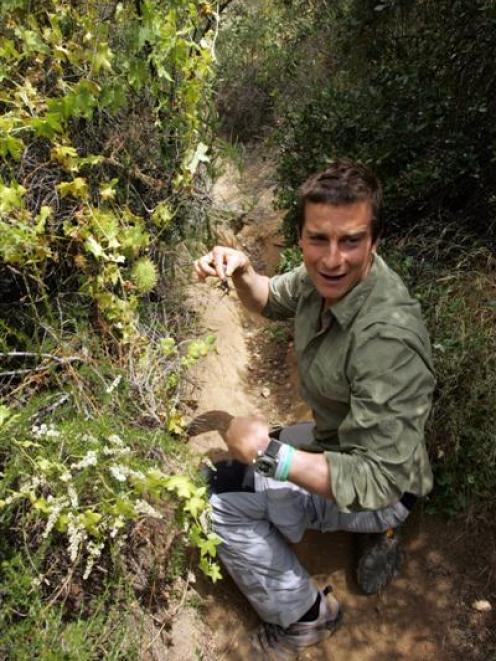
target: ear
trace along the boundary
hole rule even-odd
[[[298,240],[298,245],[301,250],[302,248],[302,238],[300,234]]]

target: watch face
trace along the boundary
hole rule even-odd
[[[276,465],[277,465],[275,460],[271,458],[266,456],[261,456],[263,457],[258,458],[255,464],[255,470],[261,474],[265,476],[272,477],[275,473]]]
[[[277,457],[282,444],[278,440],[271,439],[266,449],[254,462],[254,469],[260,474],[266,477],[274,477],[276,470],[278,461]]]

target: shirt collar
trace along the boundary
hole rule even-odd
[[[360,282],[342,299],[330,307],[329,309],[336,320],[343,329],[349,326],[361,308],[364,302],[369,295],[375,284],[378,276],[380,258],[374,254],[374,258],[368,274],[364,280]]]

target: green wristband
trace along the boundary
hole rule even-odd
[[[295,452],[295,448],[289,445],[284,445],[280,452],[280,456],[274,476],[275,479],[279,481],[287,481],[293,457]]]

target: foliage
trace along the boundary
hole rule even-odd
[[[135,637],[123,636],[127,621],[115,628],[115,613],[129,605],[119,592],[125,578],[129,538],[137,528],[159,524],[176,544],[197,547],[200,567],[214,581],[221,576],[214,559],[218,540],[209,530],[206,491],[195,475],[196,466],[185,448],[181,396],[186,371],[213,347],[214,337],[190,339],[187,314],[180,306],[185,237],[201,233],[206,211],[203,175],[210,158],[210,94],[218,14],[210,3],[200,0],[137,0],[131,3],[63,0],[8,0],[0,5],[0,370],[0,558],[0,630],[0,656],[48,658],[134,658]],[[71,609],[74,594],[84,594],[85,607]]]
[[[48,309],[54,299],[77,291],[87,306],[92,302],[112,333],[121,341],[129,341],[137,332],[138,295],[154,287],[149,266],[146,288],[142,289],[143,256],[157,240],[180,230],[185,197],[189,196],[194,178],[202,163],[209,161],[205,142],[208,130],[205,121],[213,57],[213,33],[205,22],[214,11],[207,2],[145,0],[132,3],[103,4],[92,0],[84,4],[60,0],[41,3],[20,0],[2,6],[0,40],[0,102],[3,113],[0,122],[0,265],[12,290],[27,294]]]
[[[105,599],[113,609],[121,599],[118,584],[130,580],[128,558],[132,552],[129,546],[135,529],[148,527],[154,522],[160,523],[162,531],[158,543],[167,548],[167,539],[175,540],[175,549],[185,543],[197,548],[200,569],[215,582],[222,576],[215,558],[219,541],[210,528],[206,489],[199,481],[196,464],[192,462],[186,446],[178,442],[184,430],[180,415],[169,421],[169,430],[130,425],[126,418],[129,408],[122,378],[108,386],[109,399],[99,416],[89,420],[74,414],[73,410],[61,407],[48,416],[50,396],[34,397],[24,410],[15,412],[3,405],[0,409],[0,526],[4,532],[0,549],[2,560],[0,567],[2,606],[0,610],[0,630],[26,631],[45,620],[50,630],[35,636],[38,653],[60,629],[67,647],[87,628],[89,637],[86,647],[91,648],[93,635],[104,638],[106,649],[134,644],[121,626],[102,621],[101,600]],[[173,555],[163,557],[163,581],[177,578]],[[9,645],[21,657],[21,648],[11,636],[0,636],[0,650]],[[56,609],[49,618],[47,613],[55,603]],[[23,627],[17,621],[20,612],[23,617]],[[183,356],[191,361],[191,351]],[[70,614],[71,604],[78,608]]]
[[[494,274],[496,267],[494,256],[483,246],[475,244],[454,226],[449,226],[440,237],[427,228],[387,243],[384,250],[388,262],[402,275],[411,291],[420,301],[431,336],[436,374],[438,380],[433,407],[426,433],[435,474],[436,491],[432,502],[434,508],[453,513],[465,510],[475,504],[479,510],[491,508],[496,484],[494,469],[496,458],[496,447],[494,431],[494,403],[496,399],[496,294],[494,287]]]
[[[287,208],[294,204],[296,189],[308,176],[336,157],[347,156],[373,165],[383,182],[390,227],[402,232],[422,218],[431,218],[432,222],[457,221],[484,236],[494,237],[495,190],[494,169],[494,147],[496,139],[493,121],[496,78],[489,54],[495,47],[496,6],[482,0],[473,3],[455,2],[428,3],[420,1],[389,0],[381,3],[373,2],[343,1],[324,8],[313,28],[315,34],[325,31],[332,36],[332,56],[327,65],[327,83],[317,88],[306,87],[305,103],[290,107],[282,114],[278,139],[283,153],[279,170],[280,204]],[[286,230],[292,234],[290,213]]]
[[[319,86],[323,83],[321,61],[326,58],[325,39],[308,39],[316,13],[315,3],[274,1],[270,2],[244,2],[236,0],[230,6],[228,14],[220,32],[218,43],[218,62],[216,84],[221,131],[231,140],[248,141],[259,138],[277,123],[283,109],[290,107],[296,99],[300,98],[302,86]]]
[[[114,582],[106,580],[102,593],[96,600],[90,616],[79,613],[68,622],[64,606],[56,604],[47,607],[42,600],[37,584],[37,573],[23,554],[18,553],[3,562],[1,566],[3,607],[0,617],[2,628],[0,639],[0,655],[13,661],[20,661],[32,657],[43,661],[76,658],[86,661],[102,658],[116,660],[138,657],[140,628],[129,626],[129,622],[123,622],[123,609],[130,609],[130,595],[119,585],[120,597],[113,605],[109,603],[110,593],[116,591]],[[2,616],[7,613],[11,614],[7,621]]]

